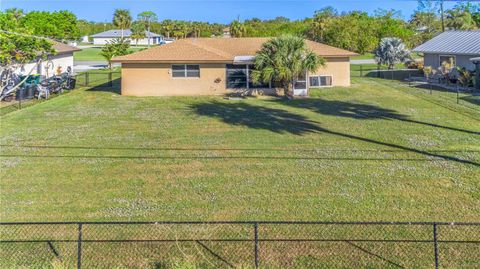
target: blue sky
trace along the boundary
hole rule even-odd
[[[78,18],[101,22],[110,21],[115,8],[125,8],[130,10],[134,16],[142,11],[149,10],[156,12],[160,20],[169,19],[190,20],[228,23],[239,16],[241,20],[255,17],[263,19],[273,18],[277,16],[283,16],[292,19],[302,19],[312,15],[314,11],[326,6],[332,6],[340,11],[362,10],[371,13],[377,8],[401,10],[404,17],[408,18],[417,7],[417,1],[413,0],[290,0],[173,0],[48,0],[0,0],[0,10],[15,7],[21,8],[27,11],[42,10],[52,11],[62,9],[71,11],[76,14]],[[450,2],[447,7],[455,5]]]

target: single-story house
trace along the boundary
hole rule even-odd
[[[463,67],[471,71],[475,70],[475,66],[470,59],[480,56],[480,30],[474,30],[470,31],[448,31],[440,34],[423,44],[413,49],[413,52],[422,53],[424,58],[424,66],[430,66],[434,69],[438,69],[445,62],[449,63],[453,66],[459,67]]]
[[[250,75],[253,68],[254,55],[269,38],[195,38],[193,39],[182,39],[173,43],[114,58],[112,61],[122,63],[122,76],[121,89],[122,95],[139,96],[206,95],[220,95],[237,92],[267,94],[273,94],[277,92],[274,83],[266,83],[256,84],[252,82]],[[311,50],[326,59],[326,66],[316,71],[297,78],[294,84],[294,95],[306,95],[309,88],[337,86],[350,86],[350,57],[356,55],[355,53],[323,44],[306,40],[307,44]]]
[[[130,38],[132,34],[131,29],[124,29],[122,35],[122,30],[116,29],[112,29],[114,30],[110,30],[92,35],[93,43],[95,45],[104,45],[108,42],[112,41],[114,39],[123,37],[129,40],[133,44],[144,45],[148,45],[150,39],[150,45],[155,45],[163,43],[163,36],[149,31],[145,31],[145,35],[146,37],[142,39],[134,40]]]
[[[52,41],[54,43],[52,47],[56,51],[56,55],[49,55],[47,59],[41,61],[41,63],[36,66],[37,62],[32,62],[24,65],[17,73],[22,74],[28,74],[33,67],[33,72],[30,74],[36,74],[48,77],[50,77],[57,74],[57,71],[63,72],[67,72],[68,68],[73,69],[74,62],[73,53],[80,50],[79,48],[68,45],[60,42]]]

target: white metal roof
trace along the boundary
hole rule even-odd
[[[118,38],[122,37],[122,30],[120,29],[114,29],[112,30],[108,30],[104,32],[98,33],[91,36],[91,37],[96,38]],[[162,37],[162,35],[146,31],[145,32],[146,37]],[[127,37],[126,38],[130,37],[132,33],[130,29],[124,29],[123,32],[123,37]]]
[[[414,52],[429,53],[447,53],[451,54],[474,55],[480,55],[480,30],[475,30],[473,31],[448,31],[440,34],[423,44],[417,47],[413,50]]]
[[[235,56],[234,59],[234,64],[242,64],[253,63],[255,59],[255,56]]]

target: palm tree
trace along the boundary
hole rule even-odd
[[[459,30],[473,30],[477,28],[473,17],[471,13],[466,10],[465,10],[460,7],[457,7],[447,11],[446,22],[447,20],[447,25],[450,29]]]
[[[18,21],[19,19],[25,15],[24,11],[21,9],[15,8],[12,8],[5,10],[5,13],[10,14]]]
[[[148,37],[148,46],[150,46],[150,38],[151,40],[150,31],[150,27],[152,22],[156,22],[158,19],[157,15],[152,11],[145,11],[139,14],[138,15],[138,19],[142,21],[147,25]]]
[[[304,39],[296,36],[280,36],[272,39],[263,44],[261,49],[257,53],[255,60],[255,69],[252,73],[252,80],[256,83],[262,82],[267,83],[273,80],[281,84],[287,97],[293,98],[293,84],[295,79],[306,72],[315,72],[320,67],[325,66],[325,60],[310,50],[307,45]]]
[[[165,20],[161,23],[163,30],[167,36],[167,38],[171,38],[170,37],[171,32],[174,30],[174,25],[172,21],[170,20]]]
[[[198,38],[200,35],[200,33],[202,29],[202,24],[198,22],[192,22],[191,27],[194,37]]]
[[[445,0],[418,0],[418,5],[420,10],[424,10],[428,12],[436,12],[440,13],[441,25],[442,32],[446,31],[445,30],[445,22],[444,17],[445,19],[444,12],[444,4]]]
[[[410,52],[400,38],[388,37],[381,39],[380,44],[374,52],[376,62],[380,65],[383,64],[387,65],[389,69],[394,69],[396,63],[404,63],[412,59],[411,58]]]
[[[238,20],[235,20],[231,23],[230,28],[230,32],[231,36],[236,37],[244,37],[246,33],[246,29],[245,25]]]
[[[121,36],[123,39],[124,35],[124,29],[126,29],[130,27],[132,22],[132,18],[130,14],[130,11],[125,9],[116,9],[114,13],[113,22],[114,26],[121,28]]]

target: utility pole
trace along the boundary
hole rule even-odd
[[[150,20],[152,19],[148,18],[147,20],[148,28],[147,26],[148,35],[147,40],[148,38],[148,47],[150,47],[150,40],[151,36],[150,29]]]
[[[444,1],[442,1],[444,0],[440,1],[441,17],[442,28],[442,32],[445,32],[445,28],[444,15]]]

